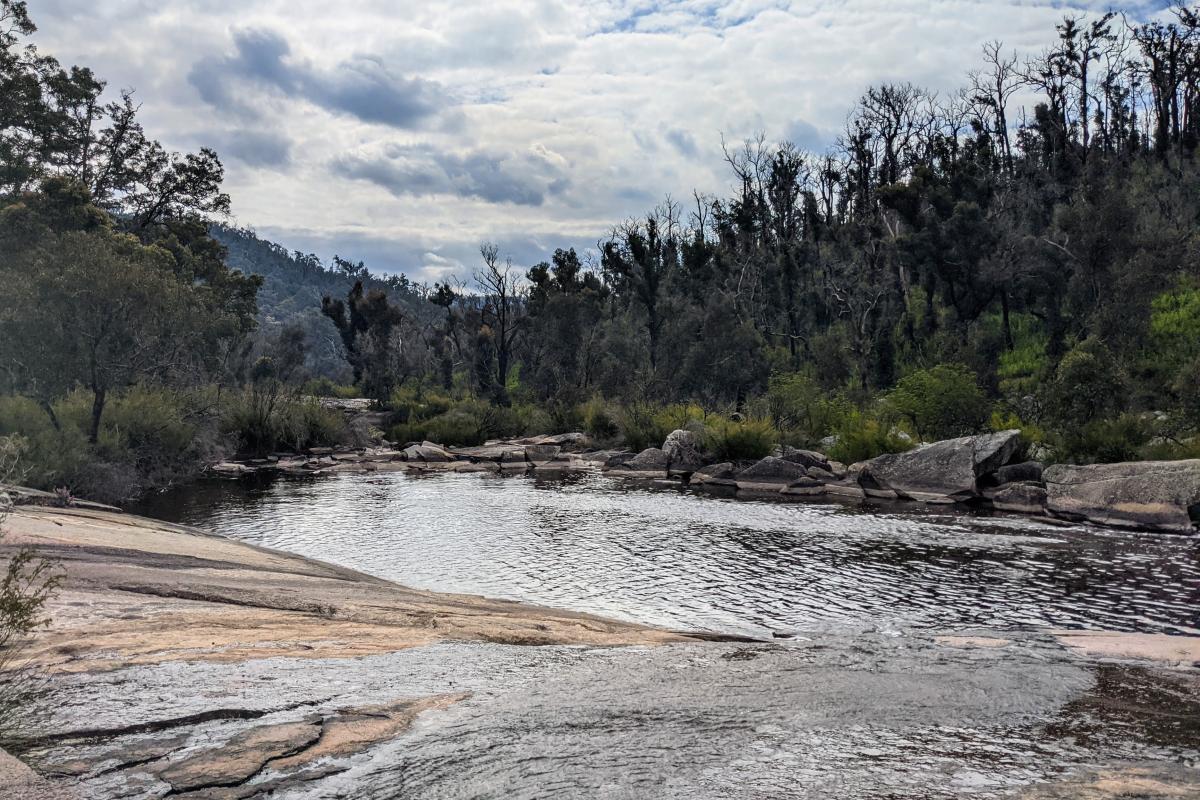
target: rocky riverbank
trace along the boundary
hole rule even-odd
[[[99,509],[39,507],[28,502],[47,500],[42,494],[21,492],[22,504],[6,519],[0,557],[26,545],[64,565],[65,583],[48,611],[53,623],[25,650],[26,665],[55,682],[96,678],[107,673],[198,662],[238,665],[270,659],[298,659],[324,662],[382,655],[443,642],[485,642],[506,645],[628,646],[687,641],[695,637],[568,612],[476,597],[416,591],[349,570],[189,528]],[[184,710],[186,694],[206,688],[177,686],[157,716],[126,716],[117,722],[54,730],[50,738],[28,744],[42,750],[55,743],[110,742],[112,747],[64,763],[60,755],[44,766],[49,775],[77,776],[155,762],[141,773],[149,794],[240,798],[240,792],[216,787],[250,782],[269,764],[277,786],[311,779],[329,757],[352,755],[403,730],[420,713],[458,702],[462,694],[451,689],[418,696],[380,693],[356,705],[327,709],[281,723],[247,724],[230,740],[216,746],[183,748],[182,736],[224,717],[252,721],[269,715],[261,708]],[[43,780],[0,762],[0,797],[42,797]],[[298,708],[316,704],[314,698],[290,700]],[[168,758],[177,751],[188,753],[183,759]]]
[[[214,477],[239,478],[257,474],[309,476],[341,472],[421,471],[434,470],[512,474],[558,475],[598,468],[614,476],[648,482],[663,488],[686,488],[726,497],[796,501],[822,498],[844,502],[907,501],[936,505],[955,505],[1138,530],[1193,534],[1200,522],[1200,460],[1089,465],[1050,465],[1023,458],[1019,431],[1011,430],[928,443],[903,453],[885,455],[851,465],[841,464],[816,451],[778,446],[773,454],[758,460],[717,462],[704,451],[698,435],[677,429],[661,445],[636,453],[624,450],[596,450],[583,432],[489,442],[481,447],[448,447],[432,442],[344,449],[316,448],[300,454],[279,453],[265,458],[217,463],[208,470]]]
[[[299,791],[322,797],[542,797],[550,769],[563,796],[611,795],[637,797],[773,796],[802,785],[802,796],[865,796],[885,784],[899,797],[1119,796],[1131,787],[1153,787],[1152,797],[1187,797],[1200,783],[1179,761],[1200,752],[1193,725],[1200,689],[1194,678],[1200,639],[1154,634],[966,629],[794,632],[780,641],[718,641],[519,604],[416,591],[331,565],[232,541],[211,533],[98,509],[22,506],[9,518],[6,548],[32,544],[63,562],[68,580],[51,610],[54,621],[27,652],[49,682],[42,719],[20,752],[42,777],[11,762],[0,762],[0,797],[126,797],[247,798]]]

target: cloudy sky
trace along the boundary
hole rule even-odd
[[[1020,52],[1035,52],[1050,42],[1061,15],[1110,7],[1110,3],[1017,0],[502,0],[446,2],[387,0],[30,0],[39,46],[62,61],[89,65],[114,88],[135,88],[147,131],[173,149],[214,146],[226,164],[235,220],[290,248],[365,260],[372,268],[430,281],[475,265],[479,241],[495,241],[520,264],[535,263],[558,246],[590,247],[617,221],[650,208],[666,194],[688,199],[693,189],[723,193],[730,183],[720,156],[721,136],[735,142],[758,131],[819,151],[833,139],[854,99],[872,82],[909,80],[943,92],[958,87],[986,40],[999,39]],[[1136,19],[1160,13],[1165,3],[1133,1],[1118,7]]]

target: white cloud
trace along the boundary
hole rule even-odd
[[[176,149],[214,143],[225,158],[237,222],[259,228],[289,248],[335,253],[430,280],[473,266],[479,241],[495,240],[526,264],[545,257],[557,246],[588,247],[620,219],[643,212],[663,196],[726,191],[730,181],[720,157],[720,138],[736,140],[762,130],[771,138],[793,137],[802,146],[817,147],[837,134],[853,101],[873,82],[907,80],[944,92],[959,87],[985,41],[995,39],[1028,54],[1053,41],[1055,23],[1070,10],[1099,11],[1109,3],[1018,0],[689,0],[495,0],[488,4],[375,0],[332,5],[314,0],[111,0],[46,0],[34,9],[39,45],[65,62],[90,65],[115,88],[136,87],[148,131]],[[1126,3],[1133,16],[1161,13],[1161,2]]]

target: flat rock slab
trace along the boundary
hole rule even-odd
[[[261,771],[268,762],[297,754],[314,745],[321,736],[322,728],[318,719],[258,727],[238,735],[221,747],[200,753],[170,764],[158,773],[158,777],[170,785],[174,794],[215,787],[240,785]]]
[[[1200,509],[1200,459],[1162,462],[1132,462],[1081,466],[1051,465],[1043,473],[1047,494],[1046,508],[1054,514],[1111,526],[1150,529],[1178,532],[1194,531],[1193,517]]]

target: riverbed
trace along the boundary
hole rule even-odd
[[[1163,662],[1083,652],[1063,644],[1062,631],[1121,631],[1185,643],[1200,630],[1200,544],[1195,539],[912,508],[730,501],[646,487],[591,473],[564,480],[478,475],[389,473],[264,483],[210,482],[157,498],[138,512],[315,558],[415,588],[511,599],[684,631],[736,634],[744,641],[684,641],[628,646],[514,646],[514,640],[439,641],[435,624],[426,643],[350,657],[181,657],[58,676],[52,692],[55,735],[30,755],[50,774],[71,774],[86,798],[166,796],[171,773],[213,751],[227,758],[259,731],[344,718],[347,712],[405,698],[445,698],[405,728],[348,756],[318,759],[298,775],[269,760],[245,779],[176,796],[330,798],[932,798],[1200,797],[1200,672],[1190,660]],[[230,571],[180,563],[192,582]],[[358,590],[348,582],[331,622]]]

